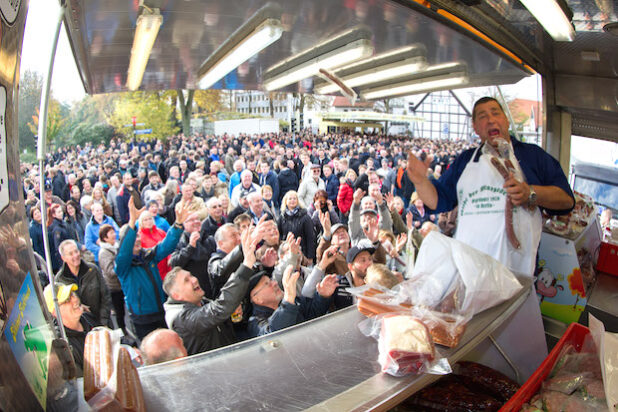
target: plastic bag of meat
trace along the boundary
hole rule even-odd
[[[376,285],[364,285],[360,287],[347,289],[348,291],[357,297],[357,307],[360,312],[366,316],[371,317],[383,314],[392,313],[407,313],[421,320],[428,328],[435,344],[438,344],[452,348],[458,344],[465,331],[466,324],[469,319],[455,314],[445,313],[418,306],[414,306],[405,302],[400,302],[400,297],[395,291]]]
[[[389,313],[384,315],[369,318],[359,323],[359,328],[364,335],[375,337],[378,341],[378,360],[383,372],[395,376],[424,373],[445,374],[452,372],[447,359],[442,357],[434,345],[429,329],[422,321],[407,313]]]
[[[84,351],[84,396],[93,411],[107,410],[145,412],[145,406],[142,388],[136,368],[133,364],[130,354],[119,342],[123,332],[119,330],[113,331],[104,327],[98,327],[87,333]]]
[[[522,287],[515,275],[502,264],[488,255],[458,241],[433,231],[424,239],[413,271],[407,274],[408,279],[393,288],[404,301],[441,311],[469,317],[499,304],[513,297]]]

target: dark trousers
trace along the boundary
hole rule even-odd
[[[112,305],[116,315],[116,319],[118,327],[124,330],[125,328],[125,312],[124,295],[121,289],[120,291],[112,291],[111,294]]]
[[[135,317],[131,316],[136,335],[140,342],[149,333],[157,329],[162,328],[167,328],[167,325],[163,316],[158,320],[154,320],[148,323],[135,323]]]

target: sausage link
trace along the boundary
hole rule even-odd
[[[515,249],[520,249],[521,245],[515,234],[514,230],[513,221],[513,205],[510,199],[507,196],[506,200],[505,215],[505,228],[508,240]]]

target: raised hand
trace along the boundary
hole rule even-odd
[[[190,237],[189,242],[190,245],[195,248],[197,246],[197,242],[200,238],[200,232],[198,231],[191,233]]]
[[[394,199],[395,197],[392,192],[390,192],[386,194],[385,193],[384,197],[386,201],[388,209],[391,211],[393,210],[394,206]]]
[[[408,178],[415,184],[420,182],[427,178],[428,161],[431,161],[429,157],[424,162],[419,159],[410,151],[408,155],[407,170]]]
[[[406,215],[406,225],[409,231],[413,229],[414,225],[413,224],[413,216],[411,211],[408,211]]]
[[[336,259],[336,255],[338,252],[339,247],[337,246],[332,246],[328,248],[327,248],[322,255],[322,257],[318,265],[321,270],[325,271],[327,267],[331,265],[335,260]]]
[[[365,225],[362,228],[365,235],[370,241],[374,243],[378,241],[379,227],[378,219],[376,218],[377,219],[372,219]]]
[[[296,294],[296,287],[297,281],[300,275],[300,271],[293,272],[294,268],[292,266],[288,266],[285,270],[283,276],[282,281],[284,292],[284,300],[288,301],[288,302],[293,304],[295,302]]]
[[[251,268],[255,265],[256,261],[255,253],[258,241],[252,238],[251,233],[255,227],[252,225],[241,234],[241,245],[243,253],[244,258],[243,263],[246,267]]]
[[[331,235],[331,226],[330,213],[328,212],[323,212],[319,211],[319,219],[323,229],[323,232],[324,236],[330,237]]]
[[[356,190],[353,195],[353,200],[355,204],[360,205],[362,199],[365,195],[365,191],[364,191],[360,188]]]
[[[129,225],[133,228],[135,227],[135,223],[138,219],[141,214],[145,209],[145,207],[139,209],[135,206],[133,197],[131,196],[129,199],[128,203],[129,213]]]
[[[401,233],[397,238],[396,245],[396,249],[398,253],[405,247],[408,237],[406,233]]]
[[[190,209],[190,204],[187,202],[183,202],[183,204],[176,214],[176,223],[182,225],[192,212]]]
[[[315,287],[319,295],[325,298],[330,298],[335,291],[339,283],[337,279],[337,275],[333,274],[324,277],[322,281]]]

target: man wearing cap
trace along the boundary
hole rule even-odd
[[[64,284],[77,284],[79,288],[78,295],[83,304],[87,306],[97,322],[103,325],[109,325],[111,306],[112,308],[111,296],[104,278],[100,270],[96,265],[88,263],[81,258],[81,254],[76,242],[70,238],[60,243],[59,250],[61,258],[64,263],[58,272],[55,277],[56,282]]]
[[[310,164],[309,167],[312,173],[308,174],[303,173],[304,177],[299,187],[298,192],[298,196],[300,201],[307,207],[313,203],[313,199],[315,194],[318,190],[327,190],[324,181],[320,178],[321,174],[321,168],[319,164]]]
[[[365,239],[349,249],[346,258],[349,271],[344,275],[337,276],[339,285],[336,290],[333,297],[335,309],[340,309],[354,304],[354,297],[346,289],[352,287],[358,287],[365,284],[364,280],[367,273],[367,268],[374,263],[373,255],[376,251],[376,248],[369,240]]]
[[[53,195],[51,182],[47,181],[44,186],[44,209],[46,213],[48,207],[52,204],[58,204],[62,206],[63,210],[65,209],[65,205],[64,201],[57,196]],[[35,206],[36,208],[40,208],[40,199]]]
[[[246,194],[260,190],[260,188],[257,184],[253,183],[253,171],[246,169],[240,173],[240,184],[234,187],[231,197],[230,201],[233,207],[237,207],[239,205],[239,201],[242,192],[246,192]]]
[[[380,229],[391,231],[393,225],[388,205],[380,191],[379,187],[371,185],[369,188],[369,196],[364,196],[364,192],[360,189],[356,189],[353,196],[353,203],[350,211],[349,220],[349,228],[352,244],[355,244],[362,239],[367,238],[363,230],[366,224],[366,220],[362,217],[365,213],[369,209],[376,217]]]
[[[169,328],[177,332],[182,339],[190,355],[211,350],[234,343],[236,339],[231,320],[231,316],[239,306],[246,293],[250,277],[254,274],[253,267],[255,263],[255,249],[257,242],[251,237],[249,229],[242,235],[242,245],[244,258],[243,263],[224,285],[216,299],[212,300],[205,297],[197,279],[188,272],[178,267],[173,268],[166,276],[163,287],[169,297],[165,304],[165,319]]]
[[[141,339],[157,328],[166,327],[163,305],[165,299],[162,287],[162,283],[157,264],[169,255],[175,249],[183,230],[183,224],[190,213],[188,207],[181,208],[176,215],[176,221],[168,231],[162,242],[150,249],[142,249],[141,239],[135,227],[136,222],[142,210],[136,208],[132,198],[128,202],[129,210],[129,223],[121,228],[120,243],[116,260],[116,272],[120,281],[129,311],[130,317],[134,325],[137,338]]]
[[[338,285],[336,275],[326,276],[317,286],[312,298],[308,298],[304,296],[297,296],[297,288],[296,283],[300,275],[299,271],[292,273],[294,268],[290,266],[284,272],[282,281],[283,285],[283,292],[276,280],[260,273],[256,274],[251,278],[248,291],[250,300],[253,305],[253,311],[249,321],[249,336],[253,337],[267,334],[326,314],[330,305],[331,297]]]
[[[60,284],[56,285],[58,304],[62,320],[72,352],[77,371],[77,377],[83,377],[83,366],[84,350],[86,335],[98,324],[91,314],[83,310],[83,307],[77,294],[78,286],[74,284],[65,285]],[[53,299],[52,285],[47,285],[44,291],[44,296],[48,311],[53,315],[55,320],[57,316]]]
[[[227,217],[226,221],[229,223],[233,223],[236,217],[242,214],[248,214],[249,207],[249,203],[247,198],[250,192],[249,190],[241,189],[239,195],[238,204],[235,208],[231,210]]]

